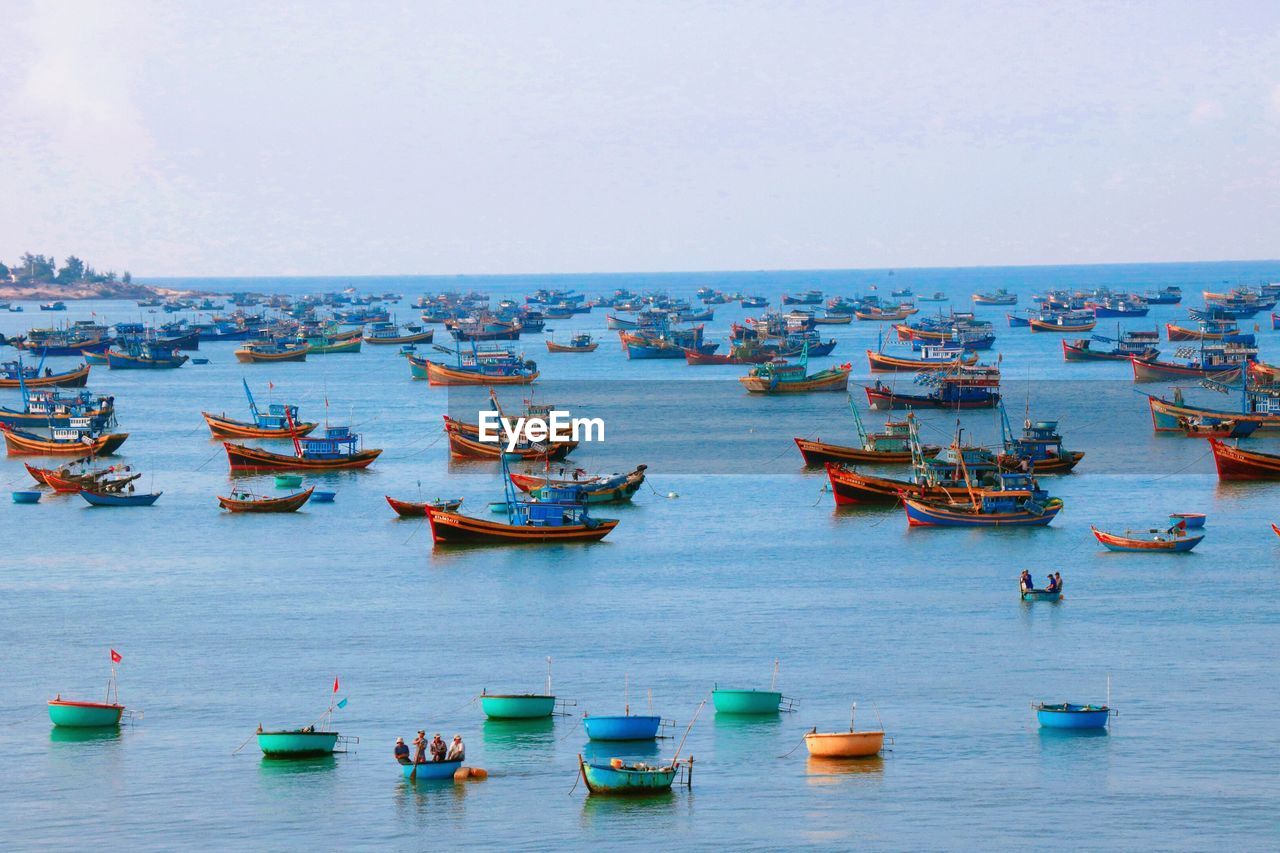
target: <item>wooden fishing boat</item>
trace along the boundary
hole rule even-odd
[[[363,341],[359,336],[360,328],[353,332],[358,336],[347,339],[339,339],[336,335],[309,337],[305,338],[305,343],[308,348],[308,355],[340,354],[349,353],[360,353]]]
[[[511,522],[495,522],[428,506],[426,510],[434,542],[446,544],[504,544],[596,541],[602,539],[618,525],[616,519],[595,519],[588,516],[583,505],[517,502],[515,510],[510,512]]]
[[[531,361],[523,361],[507,353],[503,360],[493,360],[488,363],[482,358],[475,362],[456,367],[427,359],[421,359],[414,356],[407,356],[414,378],[426,378],[431,385],[443,386],[454,385],[525,385],[533,383],[540,375]]]
[[[9,455],[42,455],[46,454],[88,456],[103,456],[113,454],[128,438],[128,433],[94,433],[87,422],[79,426],[75,422],[79,419],[73,419],[72,425],[65,427],[56,427],[50,430],[51,435],[47,437],[15,429],[7,424],[0,423],[0,429],[3,433]]]
[[[221,507],[233,513],[281,513],[298,511],[311,497],[315,487],[311,487],[302,492],[277,498],[259,495],[243,490],[235,490],[229,497],[217,496]]]
[[[1188,378],[1202,379],[1211,378],[1220,383],[1230,383],[1240,378],[1242,371],[1258,357],[1258,348],[1255,336],[1251,334],[1227,335],[1220,340],[1210,341],[1201,341],[1198,348],[1188,347],[1179,348],[1175,355],[1181,360],[1177,362],[1153,359],[1130,358],[1135,381],[1161,381]]]
[[[879,380],[865,389],[871,409],[886,410],[917,408],[964,409],[995,408],[1000,402],[1000,370],[997,366],[977,365],[958,365],[945,370],[917,374],[915,384],[932,386],[933,390],[926,394],[900,393]]]
[[[1001,474],[999,478],[999,488],[981,489],[968,488],[967,500],[943,501],[902,497],[909,527],[950,527],[1048,526],[1062,509],[1063,503],[1060,499],[1051,497],[1037,486],[1033,478],[1022,474]]]
[[[1109,550],[1121,552],[1165,553],[1172,552],[1189,552],[1203,539],[1203,535],[1187,536],[1185,525],[1174,525],[1164,530],[1154,529],[1146,531],[1126,531],[1122,534],[1113,534],[1102,531],[1091,525],[1091,530],[1100,543]]]
[[[15,348],[47,357],[70,356],[78,356],[84,354],[92,354],[97,355],[106,351],[113,342],[111,338],[104,337],[94,338],[79,338],[72,336],[60,336],[54,340],[27,340],[16,338],[9,339],[8,343]]]
[[[537,500],[567,500],[587,504],[624,503],[631,500],[645,480],[646,465],[641,464],[631,472],[604,477],[595,477],[583,480],[554,479],[511,471],[510,478],[514,486]]]
[[[1171,323],[1166,323],[1166,333],[1169,341],[1221,340],[1226,336],[1239,333],[1238,325],[1232,323],[1225,325],[1219,325],[1207,328],[1202,324],[1201,329],[1190,329]]]
[[[1046,728],[1079,730],[1105,728],[1113,711],[1106,705],[1083,705],[1068,703],[1049,704],[1045,703],[1038,703],[1034,706],[1039,724]]]
[[[364,342],[374,345],[399,345],[408,344],[431,343],[434,337],[434,330],[429,330],[399,334],[399,326],[393,323],[375,323],[370,326],[363,336]]]
[[[313,431],[319,424],[298,421],[298,406],[271,403],[266,412],[260,411],[246,381],[242,379],[244,389],[252,418],[251,422],[240,421],[228,417],[224,414],[201,413],[214,437],[229,437],[266,439],[273,438],[290,438],[295,435],[305,436]]]
[[[463,758],[453,760],[429,761],[417,763],[411,763],[398,765],[405,780],[413,782],[428,781],[453,780],[455,775],[462,766]]]
[[[577,441],[534,443],[525,442],[508,452],[505,440],[494,443],[479,440],[478,431],[471,431],[470,426],[445,415],[444,419],[451,455],[456,458],[498,459],[507,455],[526,460],[559,460],[564,458],[579,445]]]
[[[313,757],[333,754],[339,738],[339,732],[316,731],[311,727],[299,730],[259,731],[257,735],[257,742],[264,755],[269,758],[286,758],[291,759]]]
[[[1126,361],[1133,357],[1149,360],[1159,358],[1159,331],[1122,331],[1117,327],[1116,338],[1097,335],[1072,341],[1062,340],[1064,361]],[[1101,349],[1091,346],[1096,342],[1113,344],[1110,349]]]
[[[122,493],[111,491],[94,491],[88,488],[84,488],[79,491],[80,496],[93,506],[119,507],[150,506],[154,504],[162,494],[162,492],[150,493]]]
[[[872,307],[854,311],[854,316],[860,321],[887,321],[894,322],[902,320],[916,313],[919,309],[909,306],[899,306],[887,309]]]
[[[1018,304],[1018,294],[1010,293],[1007,289],[1001,288],[993,292],[985,293],[974,293],[971,298],[975,305],[986,305],[1005,306]]]
[[[294,343],[274,341],[256,341],[246,343],[234,352],[236,359],[242,363],[265,363],[304,362],[311,348],[306,343]]]
[[[591,794],[604,795],[651,795],[669,792],[679,771],[679,762],[674,762],[670,765],[655,767],[641,763],[626,763],[616,757],[608,764],[585,760],[579,755],[580,772],[584,783]]]
[[[321,436],[304,436],[293,433],[294,454],[281,454],[224,441],[231,470],[334,470],[361,469],[370,465],[381,453],[381,449],[359,449],[360,435],[352,433],[346,426],[326,426]],[[286,411],[286,419],[292,428],[291,415]]]
[[[455,511],[463,504],[463,499],[439,499],[427,502],[413,502],[398,500],[388,496],[384,496],[391,508],[402,518],[426,518],[428,507],[434,507],[449,511]]]
[[[738,378],[749,393],[773,394],[779,393],[832,392],[846,391],[852,367],[848,364],[825,369],[813,374],[807,373],[808,351],[806,346],[799,362],[792,363],[782,359],[773,359],[754,368],[748,375]]]
[[[815,727],[803,737],[809,755],[816,758],[835,759],[853,759],[873,757],[879,753],[884,745],[885,731],[856,731],[821,733]]]
[[[1241,387],[1244,398],[1241,409],[1235,412],[1188,405],[1182,400],[1180,391],[1176,388],[1173,400],[1168,400],[1148,394],[1148,402],[1152,417],[1153,429],[1157,432],[1183,432],[1179,418],[1195,419],[1208,423],[1228,420],[1256,424],[1256,431],[1269,431],[1280,430],[1280,395],[1269,389],[1259,389],[1253,386]]]
[[[1179,417],[1178,422],[1185,435],[1192,438],[1240,438],[1249,436],[1258,429],[1259,423],[1252,421],[1243,421],[1229,418],[1224,420],[1197,418]]]
[[[124,350],[111,349],[106,352],[109,370],[154,370],[179,368],[189,360],[189,356],[180,353],[174,348],[162,345],[157,342],[145,342],[127,346]]]
[[[489,719],[512,720],[535,719],[550,717],[554,713],[556,701],[555,695],[531,694],[488,694],[482,691],[480,698],[482,710]]]
[[[868,433],[850,395],[849,406],[854,418],[860,446],[856,447],[836,445],[798,437],[794,440],[804,459],[806,465],[813,466],[831,462],[857,462],[875,464],[898,464],[912,462],[913,456],[914,415],[910,413],[904,421],[887,421],[883,433]],[[915,441],[914,453],[926,458],[935,457],[941,449],[933,445],[921,445]]]
[[[870,372],[917,372],[935,370],[944,370],[960,365],[972,365],[978,362],[978,353],[967,350],[961,346],[931,342],[921,348],[921,358],[907,358],[890,355],[880,351],[866,350]]]
[[[1213,451],[1215,463],[1220,480],[1267,480],[1280,479],[1280,455],[1246,450],[1229,445],[1217,438],[1209,438],[1209,442]]]
[[[0,388],[19,388],[24,385],[29,388],[57,386],[62,387],[85,387],[90,373],[90,365],[84,364],[77,368],[61,373],[45,372],[42,376],[37,368],[23,368],[18,362],[7,362],[0,366]]]
[[[1065,317],[1059,317],[1048,319],[1044,319],[1040,317],[1031,317],[1028,322],[1031,332],[1079,333],[1091,331],[1096,327],[1096,319],[1081,320]]]
[[[1062,437],[1057,431],[1058,421],[1034,421],[1026,418],[1020,437],[1014,434],[1003,406],[1001,408],[1003,453],[997,458],[1002,469],[1008,471],[1020,470],[1026,462],[1027,472],[1038,474],[1068,474],[1084,458],[1085,452],[1065,450],[1062,445]]]
[[[88,391],[66,392],[54,388],[22,389],[24,405],[21,411],[0,406],[0,422],[13,426],[39,429],[53,427],[69,427],[72,419],[87,418],[94,429],[106,429],[115,425],[114,406],[114,396],[95,395]]]
[[[117,703],[102,703],[82,701],[62,700],[60,696],[48,702],[48,710],[51,721],[55,726],[69,728],[109,728],[119,726],[125,706]]]
[[[594,352],[600,344],[593,340],[589,334],[580,334],[573,337],[568,344],[558,343],[551,339],[545,341],[548,351],[555,353],[575,353]]]

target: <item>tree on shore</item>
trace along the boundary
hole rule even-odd
[[[54,257],[27,252],[23,254],[19,265],[12,268],[0,262],[0,278],[7,279],[12,273],[18,284],[35,285],[47,284],[70,285],[82,283],[108,283],[117,281],[117,274],[113,271],[99,272],[75,255],[69,255],[59,269]],[[132,277],[127,271],[120,280],[127,284],[132,282]]]

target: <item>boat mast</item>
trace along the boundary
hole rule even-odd
[[[775,658],[770,688],[771,692],[775,690],[779,667],[779,659]]]
[[[863,423],[861,419],[852,394],[847,392],[847,398],[849,406],[854,418],[860,442],[864,450],[870,450],[874,448],[868,447],[868,437]]]
[[[547,666],[546,685],[546,695],[551,696],[552,695],[552,660],[551,656],[547,656],[546,661]]]

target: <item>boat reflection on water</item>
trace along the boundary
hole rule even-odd
[[[681,791],[678,795],[675,790],[669,789],[641,796],[585,796],[582,800],[581,827],[586,828],[608,828],[610,832],[625,832],[628,827],[635,829],[652,826],[651,822],[655,817],[669,815],[679,802],[691,811],[696,795],[689,791]]]
[[[486,719],[482,725],[483,738],[487,746],[518,751],[533,750],[543,750],[554,742],[555,717],[547,717],[523,720],[519,719]]]
[[[806,766],[807,781],[809,785],[823,785],[840,784],[843,777],[858,777],[873,778],[878,781],[881,779],[885,764],[885,760],[882,756],[876,755],[864,758],[850,759],[827,758],[808,756]]]
[[[584,759],[607,764],[612,758],[621,758],[629,762],[635,760],[655,763],[651,760],[665,753],[668,760],[674,747],[668,738],[663,740],[615,742],[605,741],[584,741],[581,751]]]
[[[73,727],[54,726],[50,730],[50,740],[54,743],[116,742],[120,740],[122,733],[121,727],[80,728]]]
[[[455,783],[442,780],[428,784],[417,784],[406,779],[401,776],[395,787],[394,800],[397,826],[419,832],[438,834],[442,824],[460,829],[465,825],[467,795],[471,785],[464,783]]]
[[[278,777],[311,775],[328,772],[334,769],[337,763],[336,757],[333,753],[319,756],[300,758],[281,758],[264,755],[260,762],[260,769],[263,777]]]

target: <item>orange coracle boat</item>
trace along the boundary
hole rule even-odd
[[[24,385],[28,388],[47,387],[55,386],[62,387],[85,387],[90,373],[90,365],[84,364],[79,368],[63,373],[25,377],[20,381],[16,375],[11,378],[7,376],[0,376],[0,388],[18,388]]]
[[[1234,447],[1217,438],[1208,438],[1212,449],[1216,466],[1220,480],[1273,480],[1280,479],[1280,455],[1244,450],[1238,447]]]
[[[319,424],[307,422],[296,423],[292,429],[288,425],[278,428],[261,427],[253,424],[206,412],[201,412],[214,437],[259,438],[263,439],[276,438],[290,438],[295,435],[304,436],[312,432]]]
[[[311,487],[302,492],[278,498],[265,497],[245,491],[234,491],[230,497],[217,496],[221,507],[233,513],[275,513],[294,512],[303,506],[311,497],[315,487]]]
[[[74,427],[64,428],[54,427],[51,438],[16,430],[4,424],[0,424],[0,431],[4,432],[8,455],[76,455],[81,457],[111,455],[129,438],[127,433],[101,434],[91,439],[85,430]]]
[[[523,508],[548,517],[535,521],[519,516],[524,523],[513,524],[486,520],[431,507],[426,508],[434,542],[450,544],[542,544],[554,542],[579,542],[598,541],[608,535],[618,524],[617,519],[592,519],[588,517],[584,506],[549,503],[530,503],[518,502],[515,508]],[[551,514],[558,515],[556,519],[549,518]]]
[[[884,746],[885,731],[856,731],[825,733],[819,733],[815,728],[804,735],[805,744],[810,756],[817,758],[833,758],[842,759],[865,758],[877,755]]]

